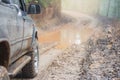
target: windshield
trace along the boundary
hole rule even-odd
[[[12,3],[18,5],[20,8],[21,6],[21,4],[19,0],[12,0]]]

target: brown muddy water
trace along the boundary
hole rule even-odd
[[[91,37],[93,36],[91,35],[95,34],[93,33],[97,31],[99,36],[100,32],[99,29],[95,29],[94,27],[89,26],[85,27],[87,26],[81,27],[77,27],[70,25],[65,25],[64,27],[58,30],[52,31],[47,32],[43,33],[43,35],[40,34],[39,38],[39,42],[42,43],[48,43],[57,42],[60,44],[56,47],[59,48],[66,48],[73,44],[78,44],[78,45],[85,42]]]

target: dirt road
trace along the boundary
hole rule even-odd
[[[89,16],[81,15],[74,13],[69,14],[74,16],[76,20],[74,23],[68,24],[61,29],[60,32],[60,43],[62,43],[64,45],[69,45],[69,48],[66,49],[62,54],[63,55],[58,56],[47,69],[46,71],[47,75],[42,79],[45,80],[120,80],[120,56],[118,48],[120,48],[116,45],[119,45],[119,35],[120,37],[119,30],[120,30],[119,26],[113,25],[115,24],[119,24],[115,22],[111,24],[111,22],[105,20],[106,22],[101,25],[99,19],[90,17]],[[40,78],[37,79],[40,80]]]
[[[40,32],[39,41],[41,46],[42,43],[42,45],[46,44],[46,46],[49,46],[49,43],[57,43],[56,45],[43,54],[40,54],[41,60],[40,64],[41,64],[40,72],[36,78],[30,80],[120,80],[120,79],[117,78],[120,78],[120,65],[119,42],[120,39],[118,38],[120,34],[116,35],[116,38],[114,35],[117,33],[119,33],[120,28],[118,26],[116,31],[113,27],[111,28],[112,25],[109,24],[109,21],[106,25],[100,24],[98,19],[88,16],[81,14],[69,12],[65,12],[65,14],[69,14],[69,16],[73,17],[70,23],[64,24],[62,24],[60,28],[50,31],[45,31],[43,35],[42,36]],[[46,48],[44,45],[43,48]],[[108,27],[105,26],[107,25]],[[115,37],[115,41],[114,39]]]

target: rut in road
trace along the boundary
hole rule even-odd
[[[82,76],[79,75],[86,73],[83,71],[85,71],[84,68],[85,70],[85,65],[89,65],[85,63],[87,56],[87,55],[84,50],[84,49],[80,47],[73,45],[75,46],[73,46],[65,51],[62,55],[63,56],[57,57],[59,58],[55,60],[49,68],[48,70],[49,72],[48,78],[45,80],[79,80],[81,78],[85,78]]]

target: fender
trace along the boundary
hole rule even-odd
[[[2,53],[0,55],[3,55],[2,57],[5,57],[3,58],[5,61],[4,65],[3,65],[4,67],[8,68],[9,64],[10,64],[10,53],[11,53],[11,50],[10,50],[10,43],[9,40],[7,38],[0,38],[0,43],[1,43],[1,45],[3,48],[5,48],[5,53]],[[4,46],[3,46],[4,45]],[[6,54],[5,54],[6,53]]]
[[[1,26],[0,24],[0,39],[3,39],[8,40],[9,39],[8,34],[8,28],[5,26]]]
[[[8,31],[6,30],[1,30],[1,26],[0,28],[0,42],[4,42],[3,41],[8,43],[10,47],[10,44],[11,46],[10,41],[8,35]],[[7,29],[6,27],[5,29]]]
[[[33,28],[32,41],[31,46],[33,46],[35,39],[38,39],[37,33],[38,31],[36,27],[34,25]]]

